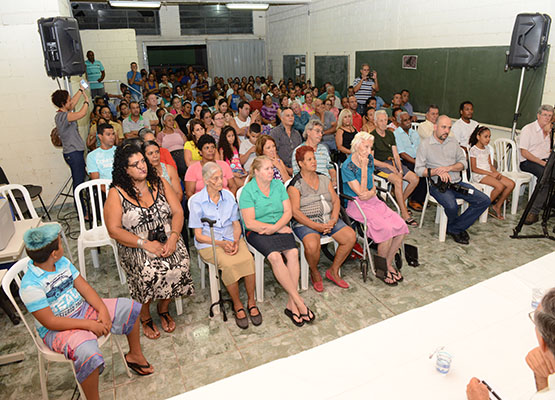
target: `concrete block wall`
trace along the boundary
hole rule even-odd
[[[105,80],[119,80],[126,83],[126,74],[130,69],[130,62],[138,62],[135,31],[134,29],[114,29],[112,30],[86,30],[80,31],[84,55],[89,50],[93,50],[96,59],[102,61],[106,74]],[[119,83],[105,83],[105,88],[108,93],[115,94],[119,94]]]
[[[356,51],[368,50],[509,45],[516,15],[525,12],[542,12],[555,17],[555,2],[548,0],[469,0],[461,2],[426,0],[407,0],[400,2],[382,2],[363,0],[319,0],[308,5],[290,6],[270,6],[267,15],[267,32],[266,43],[268,64],[272,66],[274,78],[281,78],[283,73],[282,63],[283,55],[307,54],[308,78],[314,78],[314,55],[349,55],[349,79],[353,80],[361,67],[354,65]],[[555,104],[555,50],[552,49],[548,62],[546,81],[543,96],[544,103]],[[552,31],[549,43],[555,43],[554,35]]]
[[[0,147],[0,164],[11,182],[24,184],[31,183],[43,185],[43,197],[47,204],[70,174],[69,170],[63,159],[61,149],[54,148],[50,141],[50,132],[54,125],[54,115],[57,109],[51,104],[50,97],[51,93],[58,88],[57,83],[46,75],[37,24],[37,20],[42,17],[69,16],[69,3],[65,0],[2,0],[0,8],[0,82],[2,82],[2,95],[0,99],[0,129],[2,140]]]

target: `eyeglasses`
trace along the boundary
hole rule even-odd
[[[128,164],[128,167],[137,168],[138,168],[139,165],[146,165],[146,161],[144,158],[132,164]]]
[[[536,310],[531,311],[528,315],[529,317],[529,318],[535,326],[535,324],[536,324],[534,319]]]

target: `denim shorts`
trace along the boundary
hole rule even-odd
[[[320,236],[324,236],[328,237],[333,235],[342,229],[347,226],[343,220],[339,219],[335,225],[330,233],[325,235],[322,233],[303,225],[297,225],[293,230],[295,234],[301,241],[307,235],[313,233],[319,234]]]

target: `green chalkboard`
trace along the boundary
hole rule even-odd
[[[512,123],[521,71],[517,69],[503,72],[506,59],[505,52],[510,49],[506,46],[483,47],[416,49],[377,51],[364,51],[356,52],[356,67],[357,75],[362,63],[368,63],[378,74],[380,89],[379,95],[389,103],[393,93],[407,88],[411,94],[410,101],[416,111],[424,112],[429,104],[436,103],[440,108],[440,112],[454,118],[459,118],[459,103],[468,100],[474,103],[474,119],[479,122],[509,127]],[[537,69],[526,70],[520,109],[519,128],[534,119],[537,109],[541,103],[545,78],[546,62]],[[417,55],[417,69],[402,69],[403,55]]]
[[[286,82],[289,78],[295,81],[295,58],[300,56],[290,55],[284,55],[283,58],[283,78]]]
[[[206,45],[191,45],[189,46],[147,46],[147,52],[148,62],[150,66],[173,66],[196,65],[202,65],[206,66]]]
[[[349,68],[348,63],[348,56],[315,56],[315,78],[314,83],[316,87],[320,88],[327,82],[331,82],[334,86],[336,91],[343,95],[345,95],[347,91],[347,87],[349,86],[348,77]]]

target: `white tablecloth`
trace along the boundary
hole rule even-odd
[[[537,345],[533,323],[529,319],[532,288],[538,287],[546,289],[555,286],[555,252],[518,268],[495,277],[423,307],[409,311],[304,352],[266,364],[175,397],[180,400],[227,398],[256,399],[428,399],[466,399],[466,385],[472,376],[486,380],[503,399],[529,399],[535,391],[533,375],[524,361],[527,352]],[[437,372],[429,355],[440,345],[453,355],[451,370],[446,376]]]

